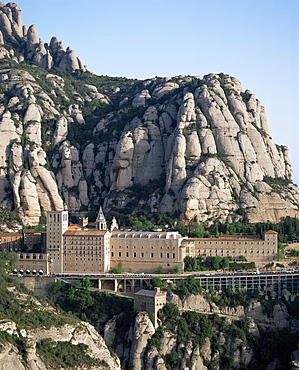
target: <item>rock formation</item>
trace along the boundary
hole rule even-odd
[[[132,325],[126,334],[127,340],[127,347],[119,343],[117,347],[112,347],[116,337],[118,317],[114,317],[105,325],[104,336],[106,343],[114,349],[121,360],[123,368],[131,368],[135,370],[165,370],[169,368],[205,370],[212,366],[216,369],[229,368],[251,368],[255,365],[259,365],[259,368],[266,368],[270,361],[279,362],[279,353],[270,352],[268,339],[280,333],[291,333],[293,328],[297,327],[297,321],[289,314],[290,304],[299,298],[284,290],[284,299],[280,300],[274,297],[247,298],[246,305],[236,305],[226,306],[215,303],[207,291],[201,295],[191,295],[181,298],[173,293],[168,293],[167,302],[173,306],[168,309],[170,319],[161,311],[159,312],[160,322],[159,328],[155,330],[146,312],[138,312]],[[294,344],[294,357],[299,358]],[[291,358],[291,351],[282,355]],[[263,343],[265,349],[261,348],[257,343]],[[264,357],[259,359],[259,353]],[[230,365],[225,362],[230,360]],[[293,333],[295,336],[296,328]]]
[[[2,137],[0,145],[0,201],[17,214],[28,224],[36,224],[43,210],[60,209],[67,206],[72,215],[82,217],[104,205],[104,209],[130,213],[145,208],[151,212],[171,214],[175,218],[191,222],[234,221],[246,216],[252,221],[277,221],[286,216],[298,216],[299,190],[294,184],[287,146],[274,144],[269,132],[265,109],[250,90],[242,91],[241,83],[236,78],[223,74],[211,74],[204,76],[181,76],[149,79],[145,81],[99,77],[88,72],[71,48],[64,49],[62,43],[54,36],[48,46],[38,37],[36,26],[23,27],[19,7],[14,3],[0,3],[0,130]],[[59,68],[68,70],[59,76]],[[142,192],[135,191],[142,186]]]
[[[92,325],[74,318],[72,319],[65,317],[62,311],[57,311],[53,306],[46,302],[44,297],[36,297],[22,292],[19,287],[10,286],[6,288],[10,293],[10,299],[21,302],[22,308],[26,313],[21,312],[17,305],[15,306],[17,323],[3,316],[0,322],[1,343],[0,350],[0,369],[29,370],[40,370],[53,369],[53,363],[49,362],[47,356],[43,356],[37,347],[43,345],[43,341],[50,343],[53,348],[59,343],[74,346],[83,344],[87,350],[86,352],[91,359],[99,360],[97,364],[88,368],[92,370],[103,370],[108,368],[117,370],[121,370],[119,358],[115,355],[111,355],[109,350],[104,340]],[[47,315],[49,321],[56,322],[57,325],[43,325],[39,326],[28,321],[21,323],[17,321],[23,314],[25,316],[33,313],[41,316]],[[74,369],[81,369],[86,368],[79,362]],[[62,323],[66,320],[69,320],[64,324]],[[3,301],[0,302],[2,308]],[[39,300],[43,298],[42,302]]]
[[[0,2],[0,26],[1,36],[6,41],[19,48],[20,48],[21,52],[18,58],[14,58],[17,63],[25,60],[30,61],[43,68],[49,68],[56,66],[62,69],[79,70],[85,71],[86,69],[79,58],[77,58],[75,51],[68,47],[65,51],[61,42],[55,37],[51,38],[50,45],[46,47],[43,41],[39,38],[37,30],[35,25],[31,25],[26,31],[26,28],[22,23],[21,9],[17,4],[13,2],[6,3]]]

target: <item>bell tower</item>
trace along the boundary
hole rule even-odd
[[[51,273],[59,273],[63,272],[63,236],[64,232],[68,229],[68,211],[51,211],[47,213],[47,228],[46,245],[46,249],[51,261],[51,265],[50,267]]]
[[[97,216],[96,221],[96,229],[99,230],[106,231],[107,229],[107,224],[103,211],[101,206]]]

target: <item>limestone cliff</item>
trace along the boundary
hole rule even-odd
[[[117,316],[110,320],[105,327],[105,339],[108,345],[114,348],[122,362],[122,367],[138,370],[192,369],[196,370],[219,369],[270,369],[289,368],[290,359],[298,359],[297,345],[299,340],[298,329],[298,315],[292,316],[293,309],[298,302],[298,296],[293,296],[285,290],[283,298],[258,296],[254,299],[247,296],[242,305],[232,301],[229,305],[216,304],[217,294],[213,298],[207,291],[200,295],[192,295],[182,298],[172,293],[168,293],[167,299],[168,303],[164,309],[159,311],[159,328],[155,330],[146,312],[139,312],[127,334],[129,346],[112,346],[117,335],[116,330]],[[234,299],[238,299],[237,292]],[[294,341],[291,345],[291,336]]]
[[[117,356],[111,354],[104,340],[92,325],[58,311],[42,297],[36,297],[31,294],[24,293],[20,287],[9,286],[5,289],[5,283],[1,275],[1,292],[0,349],[0,370],[46,370],[68,368],[81,370],[85,369],[98,370],[112,369],[121,370],[120,362]],[[10,308],[5,306],[8,299]]]
[[[80,70],[86,70],[80,59],[76,57],[76,52],[69,47],[65,50],[61,42],[56,37],[52,37],[50,44],[46,44],[40,39],[35,25],[31,25],[28,29],[22,23],[21,9],[16,3],[12,2],[6,3],[0,2],[0,58],[2,58],[8,55],[8,51],[5,47],[5,43],[9,43],[17,48],[19,52],[16,55],[13,51],[9,54],[16,63],[27,61],[44,68],[51,68],[55,66],[63,69]]]
[[[270,135],[264,107],[250,90],[243,91],[240,83],[236,78],[223,74],[211,74],[204,76],[178,76],[171,78],[155,78],[143,81],[97,76],[86,71],[72,49],[64,50],[58,38],[52,38],[48,46],[40,40],[35,26],[26,27],[22,25],[20,9],[15,3],[0,3],[0,130],[2,137],[0,145],[0,201],[8,208],[13,210],[28,224],[36,224],[43,211],[61,209],[66,205],[73,216],[83,216],[98,209],[99,205],[104,205],[104,209],[132,213],[140,208],[159,213],[169,213],[180,219],[199,222],[212,220],[233,221],[247,214],[251,221],[277,221],[286,216],[298,216],[299,192],[294,182],[287,146],[275,145]]]

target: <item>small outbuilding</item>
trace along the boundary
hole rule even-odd
[[[158,312],[166,303],[166,293],[160,291],[160,288],[155,288],[155,291],[143,289],[134,294],[134,309],[138,311],[145,311],[148,313],[151,320],[155,328],[159,327],[158,326]]]

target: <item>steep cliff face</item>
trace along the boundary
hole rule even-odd
[[[24,293],[20,287],[9,286],[5,288],[6,282],[1,275],[1,292],[0,349],[0,370],[41,370],[62,368],[103,370],[108,369],[121,370],[120,362],[117,356],[111,354],[104,340],[92,325],[58,311],[43,298]]]
[[[114,210],[132,212],[139,207],[153,212],[174,214],[178,218],[190,221],[234,220],[247,213],[251,221],[278,221],[281,217],[298,215],[299,192],[294,183],[287,147],[274,144],[269,133],[265,109],[250,90],[242,91],[241,83],[235,78],[222,74],[211,74],[203,77],[179,76],[172,78],[155,78],[144,81],[100,77],[87,72],[71,49],[64,50],[61,43],[54,37],[48,46],[40,40],[33,25],[26,30],[21,21],[20,8],[14,3],[0,3],[0,87],[0,130],[2,137],[0,148],[0,199],[8,208],[14,209],[27,224],[36,224],[43,210],[60,210],[66,204],[72,215],[81,216],[97,209],[100,204],[104,204],[105,211]]]
[[[134,322],[127,334],[130,347],[118,346],[115,350],[122,362],[122,366],[127,369],[142,370],[190,369],[195,370],[224,369],[269,369],[290,368],[291,361],[297,358],[297,346],[299,338],[297,330],[298,321],[290,315],[289,310],[296,297],[285,291],[283,300],[271,300],[269,296],[266,300],[247,297],[246,305],[224,306],[213,303],[210,295],[192,295],[181,299],[173,293],[168,294],[168,306],[159,312],[160,326],[155,330],[146,312],[138,312]],[[113,345],[114,337],[116,336],[115,325],[118,319],[116,316],[105,325],[105,340],[109,346]]]

